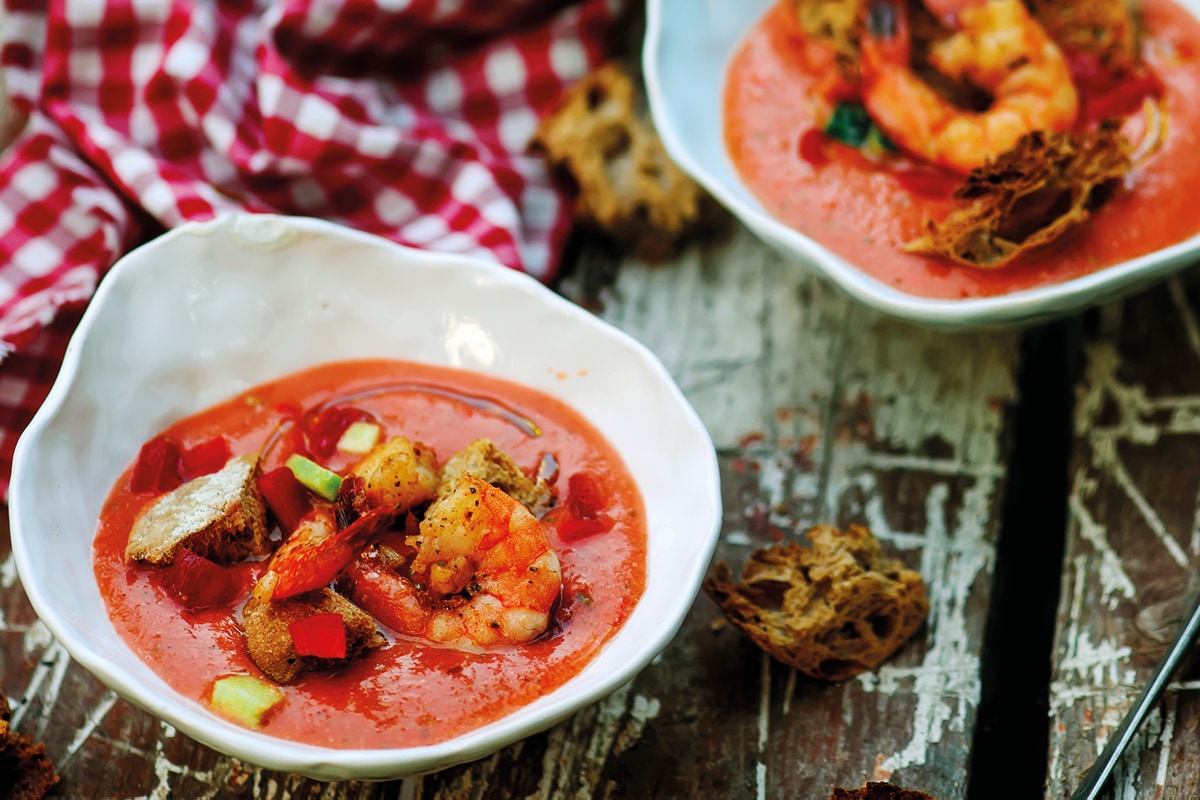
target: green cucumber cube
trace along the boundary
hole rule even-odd
[[[328,469],[299,454],[293,454],[286,462],[286,466],[292,471],[298,481],[311,491],[329,501],[335,501],[342,481],[340,476]]]
[[[362,421],[355,421],[347,427],[337,444],[337,449],[343,452],[358,454],[365,454],[371,451],[379,441],[381,433],[381,428],[378,424]]]
[[[266,714],[285,699],[284,693],[277,685],[248,674],[236,674],[220,678],[214,682],[210,706],[213,710],[247,727],[256,728],[260,726]]]

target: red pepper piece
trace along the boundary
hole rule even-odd
[[[346,633],[344,620],[339,614],[330,612],[317,614],[289,623],[289,632],[298,655],[334,659],[345,658],[347,651]]]
[[[1158,98],[1163,94],[1164,86],[1158,76],[1146,66],[1141,64],[1126,72],[1117,72],[1106,67],[1096,55],[1084,52],[1074,52],[1066,54],[1073,79],[1080,91],[1081,105],[1077,127],[1083,128],[1109,118],[1129,116],[1140,109],[1147,98]]]
[[[1110,90],[1084,99],[1081,116],[1083,123],[1098,122],[1114,117],[1126,117],[1139,111],[1147,98],[1156,98],[1161,96],[1163,88],[1160,80],[1152,73],[1147,71],[1125,77]]]
[[[364,410],[349,406],[331,406],[315,414],[309,414],[304,419],[304,429],[308,446],[312,454],[320,458],[329,457],[335,450],[338,442],[347,429],[353,422],[360,421],[375,422],[374,417]]]
[[[130,485],[131,491],[161,493],[177,488],[182,482],[180,471],[180,449],[176,440],[164,435],[159,435],[145,443],[140,450],[131,478]]]
[[[288,533],[294,531],[302,518],[312,510],[311,496],[307,490],[296,478],[293,472],[285,466],[263,474],[259,479],[258,485],[266,503],[283,530]]]
[[[181,473],[184,481],[219,471],[229,460],[231,456],[230,446],[224,437],[219,436],[183,451],[181,458]]]
[[[243,581],[236,580],[227,570],[210,560],[183,547],[179,551],[171,564],[160,571],[160,585],[185,608],[196,609],[226,605],[238,599],[248,588]]]
[[[610,530],[612,524],[610,520],[597,518],[589,519],[582,519],[565,514],[558,523],[558,531],[560,538],[564,541],[573,541]]]
[[[550,518],[556,522],[559,537],[565,541],[572,541],[611,530],[613,523],[612,519],[602,511],[606,504],[602,497],[600,487],[595,478],[586,473],[573,473],[568,480],[568,493],[564,511]]]
[[[815,128],[807,131],[801,135],[798,144],[798,153],[803,160],[815,167],[820,167],[829,162],[830,158],[825,149],[827,138],[821,130]]]
[[[567,504],[572,513],[580,518],[594,519],[605,506],[597,480],[587,473],[578,472],[571,475],[568,480],[568,495]]]
[[[908,191],[915,195],[935,199],[949,199],[962,183],[961,177],[940,168],[929,166],[909,166],[892,171],[898,183]]]

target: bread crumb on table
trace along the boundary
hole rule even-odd
[[[835,788],[829,800],[936,800],[931,795],[918,791],[900,788],[890,783],[878,782],[868,782],[862,788],[850,790],[839,787]]]
[[[12,730],[10,726],[12,713],[7,698],[0,693],[0,797],[34,800],[45,796],[60,780],[50,759],[46,756],[44,745],[35,741],[30,737]]]
[[[575,195],[575,220],[616,239],[648,262],[660,262],[672,256],[686,239],[716,225],[716,205],[701,187],[671,161],[651,123],[636,112],[634,82],[619,64],[610,61],[582,79],[565,94],[557,110],[543,120],[533,141],[533,151],[543,153],[555,174],[573,187]]]
[[[811,547],[789,542],[753,552],[739,582],[734,581],[728,565],[719,562],[703,587],[722,609],[726,617],[772,656],[811,677],[838,682],[878,667],[901,647],[921,625],[930,609],[922,576],[885,554],[869,529],[854,525],[843,531],[831,526],[817,526],[808,531]]]

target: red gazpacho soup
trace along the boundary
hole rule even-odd
[[[735,52],[728,69],[724,98],[724,132],[727,150],[741,178],[769,213],[884,283],[908,294],[934,298],[972,298],[992,296],[1067,281],[1186,240],[1200,231],[1191,196],[1200,182],[1200,85],[1200,21],[1171,0],[1142,0],[1141,57],[1155,78],[1166,123],[1161,149],[1135,167],[1121,186],[1088,219],[1045,246],[1025,252],[999,270],[972,269],[938,258],[901,251],[901,246],[917,238],[926,219],[942,220],[953,205],[950,196],[962,178],[902,156],[876,164],[855,148],[821,136],[813,103],[814,92],[836,67],[829,61],[812,64],[804,33],[786,3],[776,4],[753,28]],[[1082,111],[1113,106],[1113,98],[1137,87],[1105,86],[1106,96],[1090,96],[1088,86],[1077,81]],[[1139,110],[1131,110],[1125,125],[1132,139],[1145,133],[1146,121]]]
[[[121,636],[167,683],[186,696],[216,707],[215,687],[223,678],[249,676],[269,688],[270,701],[247,724],[275,737],[335,748],[406,747],[436,743],[490,723],[552,691],[582,670],[628,618],[645,588],[647,535],[642,498],[619,454],[578,412],[542,392],[481,374],[404,362],[375,360],[325,364],[261,385],[172,425],[151,440],[113,487],[101,511],[94,547],[95,573],[110,617]],[[186,507],[191,498],[210,496],[244,458],[254,460],[252,493],[262,500],[267,538],[249,555],[222,558],[222,545],[196,555],[185,541],[169,559],[159,557],[171,547],[144,539],[148,519],[182,507],[181,516],[208,513]],[[246,642],[251,614],[288,605],[290,617],[264,622],[269,648],[283,648],[285,670],[303,662],[306,668],[277,681]],[[540,509],[494,488],[510,479],[535,492]],[[371,477],[402,462],[412,476],[411,486]],[[332,591],[354,603],[357,622],[323,600]],[[370,627],[360,651],[347,655],[346,630]],[[457,453],[457,481],[449,498],[437,495]],[[470,539],[469,526],[486,517],[480,536]],[[379,452],[399,441],[404,447],[400,456]],[[418,494],[397,500],[396,487]],[[254,501],[234,502],[239,515]],[[521,475],[499,474],[517,464]]]

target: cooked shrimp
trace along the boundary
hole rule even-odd
[[[363,478],[363,493],[369,507],[399,506],[403,511],[433,499],[437,492],[439,477],[434,450],[420,443],[413,443],[400,435],[376,446],[351,470],[351,474]]]
[[[956,33],[932,46],[929,59],[935,69],[955,80],[967,80],[992,94],[993,100],[987,111],[975,112],[956,107],[914,74],[911,68],[911,43],[903,0],[873,0],[861,46],[864,105],[878,126],[899,146],[929,161],[965,174],[1012,148],[1023,135],[1032,131],[1063,132],[1074,126],[1080,102],[1064,54],[1019,0],[926,0],[926,5],[954,28]]]
[[[283,599],[326,586],[354,560],[374,535],[387,529],[401,512],[397,507],[377,508],[363,515],[343,529],[339,530],[334,506],[322,504],[301,519],[296,529],[274,554],[265,573],[255,585],[252,595],[256,601],[265,602],[274,599]]]
[[[407,577],[385,567],[379,558],[367,553],[349,569],[351,599],[397,633],[421,638],[457,649],[475,651],[531,641],[547,630],[552,609],[562,590],[560,563],[542,524],[520,503],[502,491],[473,476],[463,474],[452,493],[431,506],[410,542],[418,548]]]

